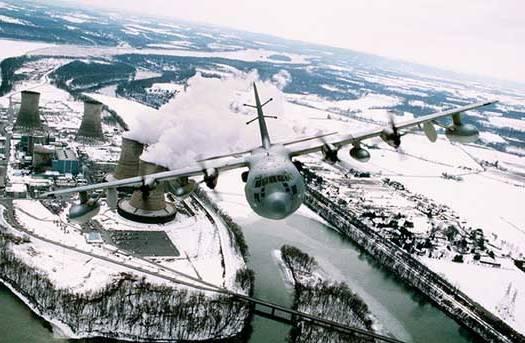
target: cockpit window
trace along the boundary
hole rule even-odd
[[[257,188],[265,186],[273,183],[290,181],[293,178],[287,173],[284,174],[272,175],[271,176],[261,177],[256,178],[254,182],[254,187]]]

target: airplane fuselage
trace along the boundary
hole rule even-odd
[[[305,190],[304,179],[290,159],[289,152],[286,148],[281,145],[272,145],[269,149],[259,148],[253,151],[249,161],[250,170],[246,181],[245,190],[245,196],[251,208],[260,216],[271,219],[282,219],[293,213],[299,208],[303,201]]]

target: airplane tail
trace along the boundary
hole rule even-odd
[[[275,116],[265,116],[262,109],[268,103],[273,100],[272,98],[268,99],[265,103],[261,104],[256,85],[253,83],[256,106],[252,105],[244,104],[244,106],[255,108],[257,111],[257,117],[251,120],[246,123],[247,125],[251,123],[256,120],[258,120],[262,145],[266,149],[270,149],[271,143],[266,123],[264,118],[278,118]]]

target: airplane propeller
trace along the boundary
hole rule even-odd
[[[216,189],[218,182],[219,173],[217,169],[213,168],[208,168],[205,166],[203,161],[199,161],[199,165],[202,167],[203,173],[203,179],[198,183],[200,184],[204,183],[212,192],[214,196],[221,200],[222,198],[219,193]]]
[[[407,132],[401,133],[398,127],[396,126],[393,113],[389,113],[388,124],[380,135],[380,138],[386,143],[395,149],[399,154],[400,160],[404,156],[404,152],[401,146],[401,137],[407,134]]]
[[[142,198],[145,200],[149,197],[151,192],[157,185],[157,184],[156,180],[149,178],[145,177],[142,182],[143,183],[139,186],[139,190],[140,190],[142,194]]]
[[[392,145],[396,150],[400,147],[401,143],[401,138],[402,134],[400,134],[398,129],[396,125],[395,124],[394,117],[393,113],[389,113],[389,124],[392,131],[392,141],[393,145]]]

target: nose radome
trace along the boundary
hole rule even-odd
[[[266,197],[265,202],[266,208],[271,212],[270,214],[271,218],[276,219],[280,219],[284,218],[290,214],[291,206],[291,199],[288,193],[281,192],[272,192]]]

